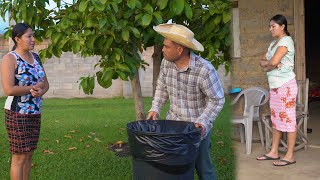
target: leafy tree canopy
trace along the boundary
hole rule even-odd
[[[229,50],[231,42],[229,25],[231,18],[229,0],[111,0],[76,0],[68,4],[61,0],[52,0],[57,4],[57,8],[52,9],[46,8],[50,0],[2,0],[0,3],[0,14],[3,19],[6,13],[11,13],[9,18],[17,22],[24,22],[32,26],[35,31],[37,41],[41,42],[46,39],[52,39],[49,43],[48,48],[41,50],[40,55],[42,59],[49,58],[53,56],[60,57],[63,52],[67,52],[80,53],[83,57],[96,55],[102,57],[94,67],[99,67],[94,75],[86,77],[82,77],[80,84],[86,94],[93,94],[95,77],[102,87],[107,88],[111,86],[113,79],[121,78],[123,80],[128,80],[128,78],[132,78],[138,69],[146,64],[141,58],[139,54],[145,48],[162,42],[162,38],[151,27],[171,20],[174,22],[187,25],[195,34],[195,38],[205,46],[205,51],[200,55],[211,61],[213,65],[217,68],[219,64],[224,64],[228,73],[230,65]],[[4,37],[9,37],[11,32],[9,27]],[[222,52],[221,56],[216,55]]]

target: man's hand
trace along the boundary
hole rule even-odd
[[[157,120],[158,118],[158,113],[154,111],[151,111],[148,113],[147,120]]]
[[[197,128],[201,128],[201,134],[202,138],[203,138],[206,132],[206,130],[205,126],[199,123],[195,123],[195,127]]]

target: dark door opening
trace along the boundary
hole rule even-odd
[[[316,97],[315,99],[320,100],[320,26],[317,24],[320,18],[319,9],[320,5],[320,1],[316,0],[305,0],[305,42],[306,64],[306,77],[309,78],[310,82],[310,88],[311,92],[310,96],[311,98]],[[318,97],[319,95],[319,99],[317,99]]]
[[[318,24],[317,24],[320,18],[319,12],[320,2],[319,0],[304,0],[305,6],[305,42],[306,64],[306,77],[309,78],[310,83],[309,86],[309,103],[308,107],[309,113],[308,127],[308,131],[309,147],[314,144],[318,149],[320,146],[320,138],[319,140],[320,125],[319,121],[320,113],[319,109],[320,107],[320,28]]]

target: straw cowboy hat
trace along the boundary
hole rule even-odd
[[[161,25],[154,26],[153,29],[158,33],[166,38],[171,40],[186,47],[190,48],[194,50],[200,51],[204,51],[204,48],[201,43],[200,43],[194,38],[194,34],[191,30],[186,27],[182,25],[176,24],[159,24]]]

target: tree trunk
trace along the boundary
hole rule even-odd
[[[161,46],[157,45],[154,45],[154,52],[152,56],[153,60],[153,97],[154,95],[157,83],[157,81],[160,70],[161,63],[162,59],[161,54],[162,54],[162,50]]]
[[[142,96],[141,86],[139,76],[139,72],[138,70],[131,81],[132,91],[132,93],[135,105],[136,116],[136,120],[145,120],[146,118],[146,116],[144,110],[144,104]]]

